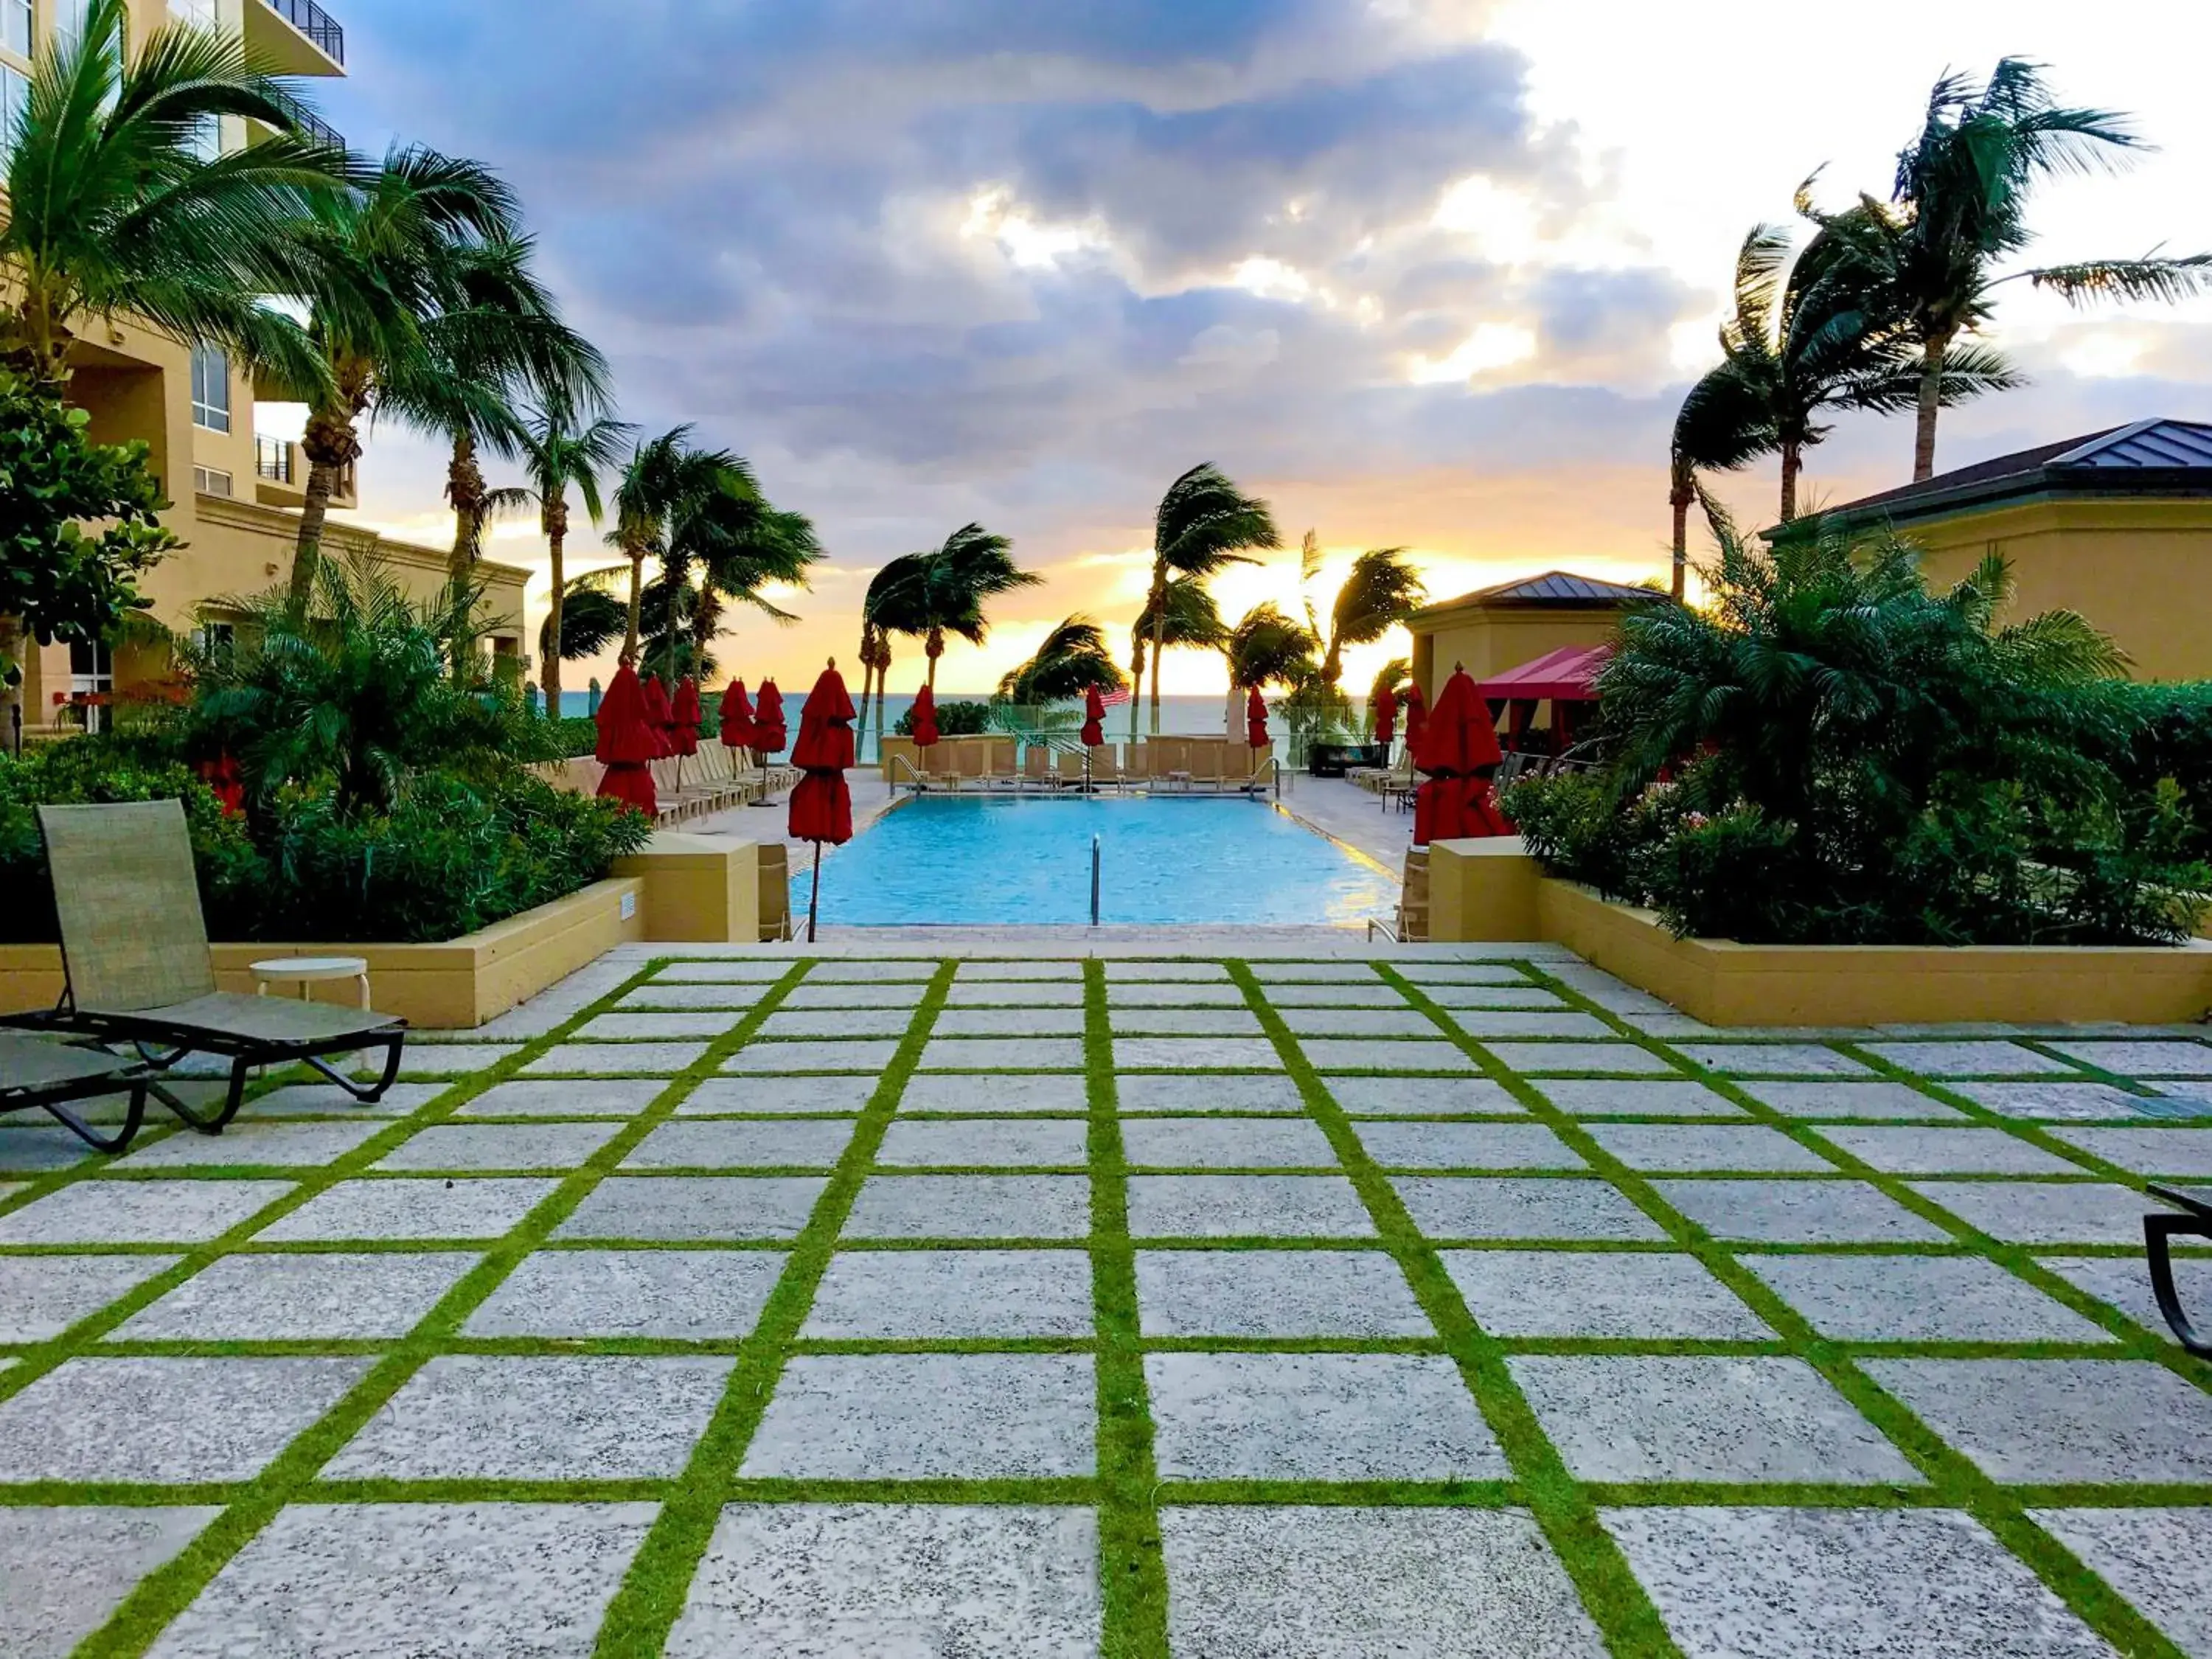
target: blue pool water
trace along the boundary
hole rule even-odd
[[[1397,887],[1390,877],[1260,800],[1127,798],[1035,799],[939,796],[902,803],[823,862],[821,919],[825,925],[1087,924],[1091,839],[1100,838],[1103,864],[1101,921],[1109,924],[1217,923],[1297,924],[1352,923],[1389,914]],[[804,918],[811,873],[804,854],[793,872],[793,913]]]

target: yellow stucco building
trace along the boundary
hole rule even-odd
[[[1659,597],[1654,591],[1554,570],[1535,577],[1502,584],[1425,607],[1407,619],[1413,639],[1412,674],[1431,706],[1455,665],[1462,665],[1477,683],[1562,648],[1602,645],[1611,638],[1625,611]]]
[[[2067,608],[2080,611],[2128,653],[2135,678],[2149,680],[2212,679],[2212,424],[2154,418],[2015,453],[1845,504],[1767,532],[1770,538],[1889,527],[1925,549],[1927,573],[1937,586],[1957,581],[1991,552],[2008,559],[2017,583],[2014,616]]]
[[[296,444],[257,432],[253,380],[217,349],[189,348],[127,321],[88,319],[80,324],[68,398],[90,414],[90,435],[101,441],[145,441],[152,469],[173,505],[161,520],[183,542],[142,583],[157,621],[177,632],[222,619],[210,602],[269,590],[289,575],[308,467]],[[335,77],[345,74],[343,27],[314,0],[127,0],[133,40],[169,18],[238,33],[262,65],[292,76]],[[26,653],[23,702],[27,738],[100,722],[106,701],[163,676],[167,655],[161,647],[32,645]],[[37,58],[81,24],[87,0],[0,0],[0,116],[11,120],[24,99]],[[417,598],[436,594],[446,579],[446,553],[333,521],[323,544],[332,557],[371,550]],[[487,562],[478,567],[492,650],[521,663],[526,570]],[[256,141],[252,124],[226,117],[206,143],[229,150]],[[342,510],[356,505],[355,481],[348,476],[331,505]]]

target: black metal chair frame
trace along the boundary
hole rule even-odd
[[[288,1042],[229,1034],[213,1028],[164,1022],[150,1015],[79,1010],[66,992],[54,1010],[7,1018],[13,1024],[82,1034],[104,1041],[131,1042],[150,1072],[144,1086],[185,1125],[204,1134],[219,1134],[239,1113],[252,1070],[258,1066],[303,1062],[363,1105],[378,1102],[398,1076],[407,1026],[399,1019],[340,1037]],[[189,1106],[160,1079],[186,1055],[196,1053],[220,1055],[232,1059],[224,1101],[212,1115]],[[386,1050],[382,1070],[374,1083],[359,1085],[320,1056],[380,1047]]]
[[[0,1115],[20,1110],[43,1109],[83,1142],[101,1152],[116,1153],[126,1150],[143,1124],[147,1093],[154,1085],[145,1066],[113,1055],[103,1055],[115,1061],[113,1069],[106,1073],[43,1085],[13,1088],[0,1086]],[[118,1133],[102,1135],[66,1103],[115,1092],[119,1087],[129,1091],[125,1118]],[[90,1052],[100,1052],[86,1044],[70,1044]]]
[[[2212,1200],[2204,1194],[2152,1184],[2148,1193],[2181,1206],[2183,1213],[2161,1212],[2147,1214],[2143,1219],[2148,1269],[2154,1292],[2160,1310],[2178,1341],[2188,1352],[2201,1358],[2212,1358],[2212,1341],[2197,1332],[2181,1307],[2172,1271],[2172,1241],[2176,1236],[2212,1238]]]

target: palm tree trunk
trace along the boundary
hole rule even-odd
[[[544,527],[547,534],[551,586],[547,628],[552,644],[542,668],[542,681],[549,719],[561,719],[561,633],[564,604],[564,562],[565,524],[549,514]]]
[[[933,697],[938,663],[944,651],[945,644],[942,631],[933,627],[926,637],[925,650],[927,662],[927,684]]]
[[[310,465],[289,588],[289,606],[295,614],[304,615],[313,595],[329,505],[343,468],[360,455],[361,447],[352,419],[330,410],[318,410],[308,422],[301,447]]]
[[[1781,523],[1790,523],[1796,515],[1797,483],[1802,467],[1802,441],[1795,440],[1784,441],[1781,449],[1781,476],[1779,514]]]
[[[1156,737],[1160,733],[1160,690],[1162,654],[1164,650],[1167,581],[1167,567],[1163,563],[1157,566],[1151,600],[1153,624],[1151,645],[1152,673],[1150,691],[1150,732]]]
[[[672,697],[674,687],[679,677],[677,672],[678,664],[680,603],[682,586],[678,573],[664,560],[663,579],[668,591],[665,622],[665,641],[666,658],[665,680]]]
[[[1690,492],[1677,488],[1671,496],[1672,522],[1672,562],[1671,593],[1674,600],[1680,602],[1686,598],[1687,516],[1692,496]]]
[[[1146,659],[1143,641],[1139,637],[1133,651],[1129,728],[1129,741],[1133,744],[1138,740],[1139,713],[1144,704],[1144,685]]]
[[[455,536],[448,562],[448,581],[454,605],[459,605],[468,589],[472,573],[480,557],[484,513],[485,484],[473,436],[465,432],[454,434],[446,494],[455,513]],[[450,672],[455,685],[466,684],[473,650],[455,646]]]
[[[1942,373],[1948,342],[1948,336],[1931,337],[1925,343],[1917,402],[1913,481],[1918,483],[1933,476]]]
[[[878,739],[880,744],[882,733],[888,730],[886,724],[885,701],[889,669],[892,662],[889,637],[885,635],[880,653],[876,686],[876,708],[875,725],[879,735]]]
[[[641,546],[626,550],[630,560],[631,570],[627,611],[627,623],[622,660],[635,665],[639,647],[644,550]]]

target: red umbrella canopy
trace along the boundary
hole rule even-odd
[[[659,748],[647,722],[644,696],[634,670],[626,663],[618,668],[600,702],[596,717],[598,734],[594,754],[606,769],[597,793],[601,796],[624,800],[652,817],[658,810],[653,782],[645,763],[658,757]]]
[[[720,740],[724,746],[734,749],[752,747],[755,744],[754,714],[742,680],[733,679],[721,696]]]
[[[754,716],[752,747],[764,755],[773,755],[783,750],[787,743],[787,726],[781,695],[773,678],[762,681]]]
[[[1373,703],[1376,741],[1385,745],[1393,743],[1395,733],[1395,720],[1399,708],[1398,701],[1388,685],[1377,689]]]
[[[1248,730],[1247,737],[1249,746],[1256,749],[1271,746],[1272,742],[1267,727],[1267,708],[1263,696],[1258,686],[1250,688],[1248,695],[1246,714]]]
[[[672,711],[665,689],[658,676],[648,675],[641,682],[646,724],[653,733],[657,745],[653,758],[664,757],[676,752],[672,740]]]
[[[933,691],[926,683],[916,696],[912,709],[913,740],[918,747],[926,748],[935,745],[940,739],[934,704]]]
[[[1085,720],[1079,734],[1080,741],[1087,747],[1096,747],[1103,744],[1103,722],[1105,712],[1103,698],[1095,684],[1087,689],[1085,696]]]
[[[1504,757],[1486,707],[1464,669],[1456,667],[1417,735],[1413,738],[1415,766],[1431,776],[1416,794],[1413,842],[1418,846],[1439,839],[1511,834],[1511,829],[1492,803],[1486,774],[1495,769]]]
[[[694,678],[687,675],[679,684],[672,708],[672,739],[677,752],[686,757],[697,754],[697,734],[702,721],[702,713],[697,684]]]
[[[1408,684],[1402,701],[1402,708],[1405,717],[1405,735],[1409,751],[1419,742],[1427,719],[1426,699],[1419,683],[1416,681]]]
[[[800,729],[791,758],[807,773],[790,796],[788,830],[793,838],[841,845],[853,835],[850,792],[842,773],[856,761],[852,724],[857,714],[833,662],[817,680],[802,707]]]

